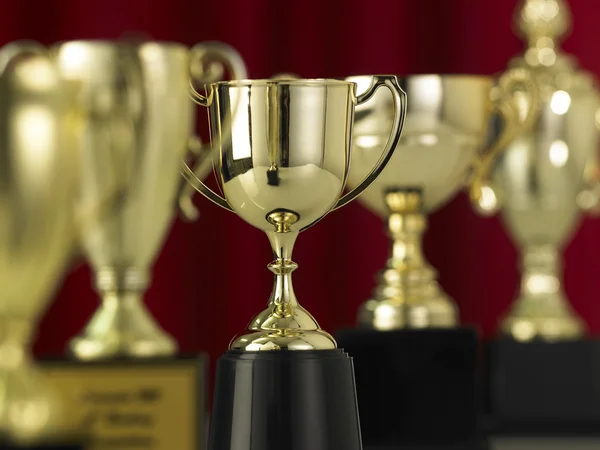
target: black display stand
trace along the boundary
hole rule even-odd
[[[475,329],[465,327],[452,329],[430,329],[383,331],[361,328],[341,330],[336,337],[340,348],[344,348],[354,360],[356,381],[363,442],[366,450],[479,450],[486,449],[486,441],[479,426],[481,398],[479,391],[480,386],[478,334]]]
[[[208,450],[362,450],[352,359],[341,350],[240,352],[231,350],[226,353],[218,360]]]
[[[206,450],[206,440],[207,404],[206,400],[208,359],[206,355],[193,355],[188,357],[145,359],[134,360],[130,359],[84,362],[65,359],[44,359],[39,363],[49,382],[60,396],[67,429],[86,438],[91,448],[122,449],[150,448],[154,450]]]
[[[538,435],[600,435],[600,343],[599,339],[557,343],[538,342],[522,343],[509,339],[498,339],[487,344],[487,374],[489,395],[487,408],[489,416],[488,426],[493,434]]]

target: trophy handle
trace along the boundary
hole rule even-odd
[[[38,55],[46,53],[46,48],[41,44],[36,41],[30,40],[23,40],[21,41],[14,41],[5,45],[0,48],[0,74],[4,72],[7,66],[17,57],[27,54],[34,54]]]
[[[500,201],[497,193],[490,184],[489,178],[497,157],[504,151],[510,142],[523,133],[529,131],[537,121],[540,108],[540,100],[539,89],[531,73],[525,69],[517,68],[505,72],[499,79],[498,85],[491,92],[493,110],[503,118],[505,126],[495,142],[490,145],[487,152],[476,157],[469,189],[470,201],[482,215],[493,215],[500,207]],[[528,97],[526,115],[522,118],[522,109],[514,94],[518,92],[523,93]]]
[[[222,80],[224,69],[227,68],[230,73],[230,79],[243,79],[247,78],[247,72],[244,61],[238,52],[232,47],[224,43],[216,41],[209,41],[196,44],[190,51],[191,55],[190,70],[190,94],[194,102],[202,106],[208,107],[211,104],[212,88],[208,97],[200,93],[196,88],[195,83],[206,85]]]
[[[187,169],[193,172],[195,178],[199,181],[208,170],[208,165],[212,165],[212,161],[210,157],[210,152],[203,144],[199,136],[193,136],[189,139],[188,146],[188,152],[196,158],[193,170],[186,165]],[[182,181],[178,196],[179,209],[184,219],[191,222],[196,220],[199,216],[198,209],[192,204],[192,198],[195,191],[194,186],[185,177]]]
[[[380,87],[385,86],[390,90],[393,96],[395,114],[390,135],[382,154],[375,166],[359,185],[349,192],[342,196],[332,210],[340,208],[356,198],[361,193],[376,179],[383,170],[391,158],[400,138],[406,114],[407,101],[406,103],[406,94],[402,89],[399,84],[396,76],[388,75],[374,75],[370,87],[363,93],[357,97],[357,105],[363,104],[369,100]]]
[[[208,107],[212,104],[214,90],[212,84],[222,79],[225,67],[229,71],[232,79],[247,79],[247,73],[244,61],[240,55],[233,47],[218,41],[197,43],[191,50],[190,77],[190,95],[193,101],[201,106]],[[213,191],[199,178],[200,173],[204,170],[208,155],[210,151],[197,139],[189,150],[197,157],[196,165],[193,169],[182,159],[181,172],[185,180],[194,189],[218,205],[229,211],[233,211],[226,199]],[[191,200],[193,190],[183,186],[180,191],[179,200],[180,209],[186,218],[192,220],[197,217],[198,213]],[[195,83],[208,85],[209,94],[203,96],[196,88]]]

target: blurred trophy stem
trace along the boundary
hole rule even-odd
[[[171,356],[177,351],[177,345],[175,340],[162,330],[145,306],[143,297],[149,283],[149,276],[148,271],[134,268],[127,269],[106,268],[98,270],[96,278],[96,286],[102,298],[101,306],[97,310],[81,335],[74,338],[70,343],[70,351],[77,356],[80,360],[95,359],[101,354],[108,355],[118,354],[124,351],[129,355],[137,357],[146,357]],[[120,348],[125,345],[126,349]]]
[[[390,256],[384,269],[378,275],[378,284],[374,292],[375,299],[368,300],[359,310],[358,318],[360,325],[382,330],[389,330],[401,327],[417,328],[434,327],[452,327],[457,325],[457,310],[451,300],[441,292],[436,281],[437,272],[426,259],[422,247],[423,235],[427,227],[427,218],[422,208],[422,193],[417,190],[390,189],[384,193],[385,203],[389,212],[387,223],[391,245]],[[381,302],[387,303],[391,308],[381,308]]]
[[[528,341],[537,336],[549,341],[577,339],[582,337],[585,331],[585,327],[583,323],[571,309],[563,292],[560,273],[562,253],[553,245],[529,245],[523,249],[520,295],[510,313],[502,322],[502,331],[519,341]]]

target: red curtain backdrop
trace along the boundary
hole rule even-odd
[[[510,27],[517,0],[348,0],[342,1],[224,0],[105,0],[101,1],[59,0],[30,1],[3,0],[0,16],[0,44],[25,37],[46,43],[74,39],[119,38],[124,32],[141,32],[154,39],[178,41],[190,45],[203,40],[219,40],[233,45],[245,59],[251,78],[269,77],[278,72],[292,72],[307,77],[341,77],[354,74],[462,73],[491,74],[505,69],[508,60],[524,47]],[[272,260],[267,237],[238,218],[201,198],[196,199],[202,217],[192,225],[176,219],[155,265],[153,282],[145,302],[163,327],[178,339],[182,352],[208,352],[213,360],[226,349],[230,340],[267,303],[273,278],[265,266]],[[431,216],[425,244],[427,256],[439,270],[441,284],[458,303],[463,323],[478,324],[486,337],[494,335],[499,318],[514,300],[518,286],[518,253],[497,218],[482,219],[473,212],[464,193]],[[294,257],[301,267],[294,274],[296,294],[324,328],[331,331],[354,324],[357,307],[372,292],[374,273],[383,266],[389,248],[382,221],[356,202],[332,214],[298,239]],[[98,305],[89,268],[82,263],[68,271],[40,325],[35,347],[37,355],[62,353],[67,340],[80,330]],[[600,219],[586,218],[565,252],[564,286],[576,310],[586,319],[592,333],[600,332]],[[574,29],[563,47],[578,57],[582,67],[600,76],[600,3],[596,0],[570,0]],[[205,111],[198,111],[202,123],[206,122]]]

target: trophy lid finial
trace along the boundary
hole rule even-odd
[[[558,44],[571,30],[571,14],[567,2],[563,0],[522,0],[515,18],[515,24],[518,35],[527,40],[528,47],[525,57],[528,63],[533,66],[553,66],[557,59]]]

